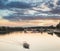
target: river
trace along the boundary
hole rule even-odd
[[[4,35],[0,35],[0,51],[60,51],[60,38],[55,35],[55,33],[52,37],[52,35],[48,35],[47,33],[39,34],[41,33],[25,33],[16,32],[12,33]],[[30,49],[27,49],[23,48],[23,43],[26,42],[30,45]]]

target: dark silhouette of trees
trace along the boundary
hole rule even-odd
[[[57,35],[59,38],[60,36],[60,23],[55,26],[57,27],[52,26],[54,25],[48,26],[41,26],[29,27],[12,27],[0,26],[0,35],[8,34],[14,32],[23,32],[24,30],[24,33],[28,33],[26,32],[31,31],[33,33],[41,33],[42,35],[43,32],[47,32],[48,34],[53,35],[53,33]]]
[[[56,25],[56,28],[59,29],[60,29],[60,21],[59,24]]]

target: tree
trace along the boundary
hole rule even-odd
[[[60,21],[59,24],[56,25],[56,28],[59,29],[60,29]]]

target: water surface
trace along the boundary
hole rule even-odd
[[[12,33],[8,35],[9,34],[5,35],[0,35],[0,51],[60,51],[60,38],[55,35],[55,33],[52,37],[52,35],[48,35],[47,33],[39,34],[41,33],[25,33],[16,32]],[[28,42],[26,43],[30,44],[30,49],[27,49],[23,48],[22,44],[25,42]]]

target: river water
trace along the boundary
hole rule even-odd
[[[4,35],[0,35],[0,51],[60,51],[60,38],[55,35],[55,33],[52,37],[52,35],[48,35],[47,33],[39,34],[41,33],[25,33],[16,32],[12,33]],[[23,48],[23,43],[26,42],[30,45],[30,49],[27,49]]]

